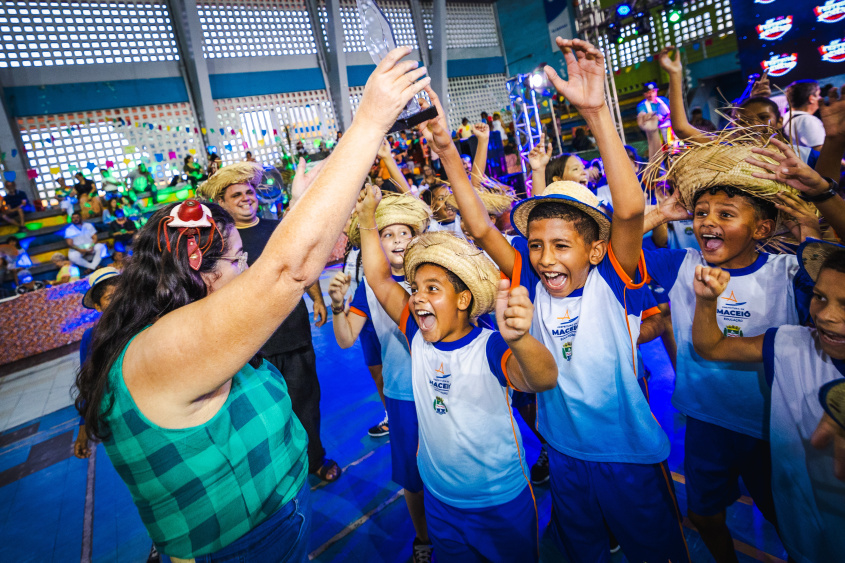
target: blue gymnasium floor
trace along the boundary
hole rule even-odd
[[[151,544],[128,494],[100,445],[96,451],[96,461],[75,459],[71,452],[78,419],[71,406],[0,433],[0,562],[83,561],[145,563]],[[313,522],[310,549],[312,560],[324,562],[409,562],[414,533],[399,487],[390,481],[389,438],[369,438],[365,431],[383,418],[383,409],[358,347],[341,351],[335,341],[330,323],[313,332],[322,392],[322,437],[327,453],[345,469],[340,481],[323,487],[312,480]],[[673,384],[673,371],[659,339],[642,349],[646,365],[651,372],[650,388],[652,409],[673,443],[669,460],[682,513],[686,510],[682,459],[684,418],[671,407],[669,400]],[[774,531],[745,496],[729,509],[728,517],[741,563],[786,561],[786,555]],[[694,563],[713,561],[697,533],[685,521],[685,534]],[[549,522],[551,506],[548,485],[535,487],[542,532]],[[539,453],[539,443],[517,414],[529,463],[533,463]],[[549,540],[541,540],[541,561],[550,563],[564,560]],[[324,289],[335,270],[329,269],[322,275]],[[616,554],[614,563],[626,561],[623,555]]]

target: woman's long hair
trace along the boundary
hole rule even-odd
[[[205,203],[211,212],[216,227],[199,228],[198,246],[204,249],[201,266],[197,272],[188,263],[187,236],[181,236],[178,228],[165,227],[158,229],[160,221],[168,216],[177,203],[169,205],[154,213],[147,224],[139,231],[134,245],[132,259],[122,273],[112,301],[94,330],[90,354],[77,375],[75,406],[85,421],[85,428],[90,438],[105,439],[110,433],[101,418],[113,407],[109,395],[109,371],[131,338],[169,312],[205,297],[209,292],[201,274],[213,276],[217,262],[225,252],[225,238],[234,226],[233,218],[221,207],[212,203]],[[168,250],[168,239],[172,252]]]

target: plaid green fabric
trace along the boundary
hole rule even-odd
[[[146,419],[136,406],[122,378],[123,353],[110,372],[109,400],[113,400],[113,407],[105,419],[111,434],[104,446],[116,470],[128,487],[147,531],[159,550],[168,555],[187,559],[211,553],[225,547],[263,522],[297,494],[307,477],[307,433],[293,413],[285,382],[278,371],[266,361],[257,369],[247,365],[234,376],[227,402],[209,422],[193,428],[173,430],[160,428]]]

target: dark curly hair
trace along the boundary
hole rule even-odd
[[[205,250],[199,271],[193,271],[188,262],[187,237],[179,237],[179,229],[169,228],[158,229],[159,221],[168,216],[176,204],[168,205],[154,213],[147,224],[139,231],[133,249],[133,258],[119,277],[113,300],[94,330],[90,355],[77,373],[75,406],[85,421],[85,428],[89,438],[106,439],[110,432],[102,420],[111,408],[109,374],[114,363],[132,338],[167,313],[205,297],[209,291],[203,276],[214,275],[217,262],[226,253],[225,238],[234,226],[234,219],[221,207],[213,203],[206,203],[217,226],[200,229],[198,244],[203,249],[212,238],[209,247]],[[173,251],[167,251],[167,238]]]

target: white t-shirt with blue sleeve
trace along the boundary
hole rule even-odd
[[[365,317],[371,322],[380,346],[383,381],[384,381],[383,391],[385,396],[395,400],[414,401],[414,396],[411,381],[411,360],[406,339],[396,324],[390,317],[380,304],[364,277],[362,281],[358,286],[350,304],[350,312]],[[401,284],[404,289],[410,293],[410,288],[403,276],[393,276],[394,280]]]
[[[765,382],[762,364],[706,361],[695,352],[692,341],[692,325],[695,311],[694,274],[697,265],[707,265],[700,251],[659,249],[644,252],[649,275],[667,291],[671,303],[673,331],[677,344],[676,381],[672,402],[679,411],[691,417],[760,439],[765,439],[768,433],[764,423],[768,417],[769,389]],[[799,323],[793,282],[798,272],[798,261],[795,255],[775,255],[760,253],[753,265],[743,268],[726,270],[732,275],[727,288],[719,299],[717,318],[720,329],[728,336],[757,336],[773,326]]]
[[[400,323],[410,344],[413,368],[413,384],[420,436],[418,464],[421,477],[428,491],[445,504],[459,508],[480,508],[500,505],[515,499],[527,486],[524,453],[521,434],[512,419],[511,392],[505,366],[511,352],[499,332],[474,326],[469,334],[454,342],[426,343],[414,318],[407,307]]]
[[[600,264],[591,269],[584,287],[563,298],[551,297],[530,264],[527,241],[519,236],[513,243],[516,253],[514,276],[519,275],[519,283],[527,288],[535,309],[531,334],[546,345],[555,358],[559,370],[556,388],[538,394],[537,429],[555,449],[574,458],[589,461],[651,464],[665,461],[670,451],[669,440],[657,422],[637,381],[635,344],[639,335],[642,311],[648,289],[641,284],[626,283],[619,275],[611,249]]]
[[[838,480],[833,473],[834,464],[833,445],[817,451],[809,442],[824,412],[818,400],[819,389],[826,383],[845,377],[845,361],[833,359],[821,351],[814,328],[795,326],[782,326],[767,330],[764,337],[763,354],[766,380],[771,387],[771,411],[770,434],[772,465],[772,491],[780,526],[779,535],[791,558],[801,563],[813,563],[825,561],[841,561],[845,550],[845,482]]]

